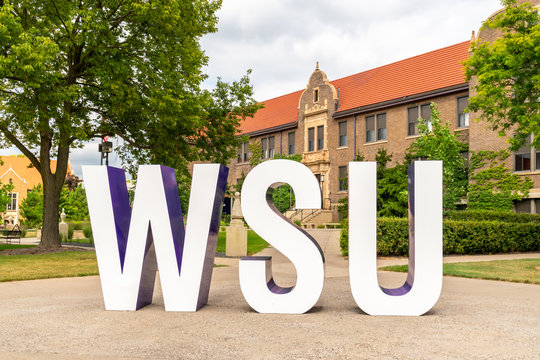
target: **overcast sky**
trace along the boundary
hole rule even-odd
[[[451,1],[407,0],[370,1],[364,0],[309,0],[275,0],[271,1],[249,0],[224,0],[219,14],[218,32],[202,38],[202,44],[210,60],[205,70],[209,77],[204,85],[208,88],[214,87],[218,76],[227,81],[239,80],[249,68],[253,70],[251,81],[254,87],[256,100],[262,101],[305,88],[317,60],[331,81],[339,78],[470,39],[472,30],[477,31],[484,20],[501,7],[499,0],[455,0]],[[99,164],[100,160],[96,142],[81,149],[73,149],[70,160],[76,174],[81,176],[81,164]],[[111,156],[111,165],[119,163],[114,152]],[[3,150],[2,154],[16,152]]]

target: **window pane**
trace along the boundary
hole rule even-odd
[[[347,167],[345,166],[340,166],[338,169],[339,175],[338,173],[339,191],[342,191],[347,190],[348,186],[347,171]]]
[[[249,160],[249,142],[245,142],[244,145],[244,162],[250,161]]]
[[[375,116],[370,116],[366,117],[366,142],[371,142],[375,141]]]
[[[465,109],[468,105],[469,100],[468,96],[464,96],[466,97],[461,97],[457,99],[458,113],[459,114],[465,113],[464,112]]]
[[[386,140],[386,114],[384,113],[382,114],[378,114],[377,117],[377,140]]]
[[[314,151],[314,128],[309,128],[308,131],[308,151]]]
[[[324,146],[324,126],[318,126],[317,129],[317,150],[322,150]]]
[[[237,161],[238,163],[242,162],[243,145],[243,143],[241,143],[240,145],[239,143],[237,154]]]
[[[262,154],[264,159],[268,158],[268,149],[267,138],[263,138],[262,140],[261,138],[261,146]]]
[[[275,149],[275,140],[274,136],[272,136],[268,138],[268,152],[269,158],[273,158],[274,157]]]
[[[421,106],[421,118],[425,121],[429,121],[431,118],[431,113],[430,104],[425,104]]]
[[[418,111],[418,107],[413,107],[408,109],[408,135],[416,135],[417,133],[417,129]]]
[[[319,100],[319,93],[318,89],[315,89],[314,92],[314,102],[318,102]]]
[[[290,132],[288,135],[288,155],[292,155],[295,154],[295,132]]]
[[[345,121],[339,123],[339,146],[347,146],[347,122]]]
[[[535,170],[540,170],[540,152],[537,151],[536,154],[536,165]]]
[[[530,153],[526,154],[516,154],[515,157],[515,171],[527,171],[531,169],[531,164]]]

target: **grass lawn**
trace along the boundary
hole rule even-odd
[[[74,251],[72,252],[64,252],[44,254],[28,255],[0,255],[0,282],[9,281],[69,277],[96,275],[98,274],[97,262],[95,253],[91,251]],[[20,247],[29,247],[21,245]]]
[[[28,245],[10,244],[0,244],[0,250],[12,249],[21,248],[25,248],[34,247],[37,245]]]
[[[540,284],[540,259],[520,259],[518,260],[500,260],[476,262],[450,263],[443,264],[443,274],[449,276],[484,279],[536,284]],[[407,272],[407,265],[399,265],[397,266],[389,266],[380,268],[380,270],[403,272]]]
[[[81,239],[72,239],[64,241],[62,241],[62,243],[69,244],[82,244],[82,243],[86,244],[90,244],[92,243],[89,238],[85,238]]]
[[[248,230],[247,239],[247,251],[248,255],[250,255],[258,252],[269,246],[269,244],[255,233],[253,230]],[[220,232],[218,239],[217,247],[216,252],[226,253],[226,232]]]

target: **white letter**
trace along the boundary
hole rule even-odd
[[[295,267],[297,275],[296,285],[289,288],[280,287],[273,281],[271,269],[271,257],[246,257],[241,260],[239,266],[239,278],[242,292],[249,305],[255,310],[261,313],[305,313],[319,300],[324,280],[324,256],[317,242],[305,232],[289,222],[274,206],[269,188],[273,184],[281,182],[288,183],[294,191],[297,209],[321,209],[321,198],[319,184],[309,169],[300,163],[289,160],[271,160],[258,165],[246,176],[242,189],[242,211],[246,221],[252,229],[290,260]]]
[[[377,213],[376,202],[376,162],[349,162],[349,264],[351,288],[355,301],[362,310],[371,315],[420,315],[431,309],[439,298],[442,285],[442,161],[417,161],[409,165],[409,269],[407,279],[403,286],[393,289],[387,289],[379,286],[377,278],[377,254],[376,237],[377,233],[376,220]]]
[[[219,226],[219,215],[225,189],[228,169],[218,164],[195,165],[187,225],[185,232],[174,169],[157,165],[140,166],[132,215],[130,209],[124,171],[113,167],[97,166],[84,166],[83,171],[105,306],[107,310],[136,310],[151,303],[157,264],[159,268],[165,306],[166,311],[195,311],[205,305],[207,301]]]

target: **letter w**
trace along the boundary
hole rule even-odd
[[[152,302],[156,272],[158,264],[165,307],[165,311],[197,311],[207,303],[219,228],[219,217],[229,169],[219,164],[194,165],[192,187],[189,204],[189,214],[185,230],[174,169],[158,165],[145,165],[139,167],[137,186],[132,212],[130,208],[124,170],[107,166],[83,166],[83,173],[105,306],[106,310],[136,310]]]

